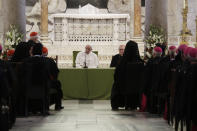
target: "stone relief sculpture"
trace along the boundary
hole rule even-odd
[[[109,0],[108,5],[108,9],[110,13],[121,13],[119,12],[125,13],[129,13],[129,11],[131,7],[131,0]]]
[[[66,3],[65,0],[48,0],[48,4],[49,14],[58,13],[64,12],[65,11],[67,6],[66,7]],[[40,14],[41,10],[41,0],[39,0],[33,7],[30,13],[27,14],[27,16],[36,15]]]
[[[27,20],[26,19],[27,25],[26,24],[27,33],[27,37],[29,33],[33,31],[39,32],[40,30],[40,23],[41,7],[41,0],[37,1],[34,1],[35,4],[31,6],[33,7],[26,12]],[[50,20],[50,15],[53,14],[58,13],[62,13],[66,11],[67,5],[65,0],[48,0],[49,17],[49,36],[51,31],[52,33],[53,27],[53,23],[51,19]]]
[[[68,8],[78,8],[80,4],[82,7],[88,4],[90,4],[98,8],[106,9],[107,7],[108,0],[66,0]]]

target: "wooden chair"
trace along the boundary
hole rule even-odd
[[[49,97],[48,93],[49,85],[49,80],[47,74],[46,68],[44,64],[45,63],[26,63],[25,66],[25,91],[25,116],[28,116],[29,108],[29,100],[39,100],[41,103],[41,112],[43,115],[43,116],[47,115],[47,111],[49,110]]]

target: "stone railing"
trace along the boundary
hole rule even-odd
[[[168,45],[176,45],[177,46],[181,44],[182,40],[181,36],[174,36],[170,35],[169,37],[168,35]],[[194,44],[196,44],[195,40],[196,42],[196,38],[193,36],[188,36],[186,39],[188,42],[190,46],[194,46]]]

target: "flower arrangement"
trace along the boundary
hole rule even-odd
[[[7,49],[14,48],[15,49],[18,44],[23,40],[24,35],[21,33],[20,33],[18,28],[14,25],[10,25],[10,28],[8,32],[6,32],[6,36],[5,47]]]
[[[144,40],[146,44],[146,49],[145,54],[146,52],[145,57],[146,55],[149,59],[152,55],[152,51],[154,47],[155,47],[157,43],[160,43],[162,45],[166,43],[167,41],[166,36],[164,31],[161,27],[153,25],[151,25],[150,28],[149,32],[147,37],[145,37],[145,40]]]

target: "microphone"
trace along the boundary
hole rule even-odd
[[[85,57],[84,68],[89,68],[87,67],[86,58],[86,54],[85,52]]]

